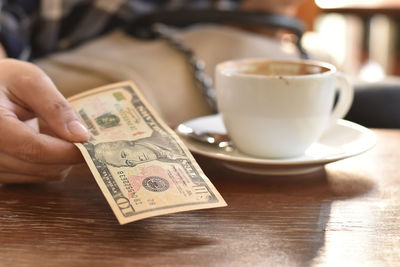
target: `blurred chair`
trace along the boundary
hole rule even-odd
[[[355,94],[353,104],[345,119],[358,123],[366,127],[375,128],[400,128],[400,79],[394,79],[386,82],[368,83],[354,82],[355,90]]]

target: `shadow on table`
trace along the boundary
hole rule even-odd
[[[83,175],[74,174],[63,182],[26,185],[10,185],[0,186],[0,240],[8,240],[9,245],[28,244],[36,244],[25,252],[34,255],[65,253],[66,249],[77,257],[84,257],[90,251],[90,255],[98,253],[102,257],[104,257],[102,250],[115,256],[128,257],[134,255],[138,257],[152,253],[165,253],[169,251],[194,248],[212,244],[214,240],[191,229],[190,217],[197,217],[197,214],[185,214],[161,216],[140,221],[121,226],[118,222],[94,180],[87,170],[83,170]],[[40,251],[34,249],[40,247]]]
[[[11,247],[18,247],[19,252],[23,251],[25,258],[50,257],[53,264],[69,262],[95,262],[99,260],[104,264],[110,261],[114,264],[140,262],[150,257],[160,264],[174,263],[177,256],[184,254],[185,264],[203,263],[216,264],[228,261],[237,264],[250,265],[271,262],[286,264],[308,263],[313,259],[324,244],[325,229],[330,217],[331,203],[336,200],[355,197],[370,191],[374,185],[363,177],[322,171],[299,177],[270,177],[250,176],[223,169],[217,166],[203,166],[206,173],[229,205],[225,208],[193,211],[154,217],[120,226],[92,177],[87,169],[78,169],[64,183],[53,183],[38,185],[18,185],[0,187],[0,240],[6,240]],[[65,258],[65,250],[69,252],[70,258]],[[0,259],[3,253],[10,254],[0,249]],[[218,178],[212,175],[218,170]]]
[[[256,264],[272,262],[284,265],[308,265],[318,256],[325,243],[325,232],[331,216],[331,206],[335,202],[359,197],[371,191],[375,186],[372,180],[367,177],[360,176],[354,173],[329,169],[322,169],[316,172],[297,176],[263,176],[251,175],[230,171],[217,163],[211,164],[203,164],[200,156],[199,162],[203,169],[224,198],[230,205],[226,211],[226,220],[231,220],[232,228],[245,229],[243,237],[250,241],[243,241],[243,247],[250,246],[258,252],[253,254],[261,256],[259,260],[252,263]],[[237,259],[243,263],[252,261],[251,256]],[[217,169],[218,177],[214,176]]]

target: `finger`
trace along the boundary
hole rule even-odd
[[[29,120],[24,121],[24,124],[33,130],[34,132],[39,133],[40,130],[39,125],[38,118],[34,118]]]
[[[57,137],[57,134],[51,129],[47,123],[42,120],[40,120],[38,121],[39,131],[40,133],[55,137]]]
[[[36,117],[36,114],[25,107],[21,105],[10,100],[11,97],[11,100],[14,96],[9,94],[11,93],[3,86],[1,86],[0,89],[0,109],[3,114],[8,114],[17,116],[21,121],[26,121],[32,119]]]
[[[90,136],[88,131],[79,119],[72,107],[57,89],[53,83],[47,75],[37,67],[29,63],[22,63],[18,61],[11,61],[11,70],[16,69],[12,66],[17,65],[17,71],[13,71],[11,75],[7,80],[8,89],[14,94],[17,99],[36,113],[48,123],[50,127],[57,135],[66,140],[73,142],[83,142],[88,140]]]
[[[4,116],[0,113],[0,140],[0,150],[7,154],[32,163],[53,164],[71,164],[83,162],[83,158],[76,146],[64,140],[54,137],[38,133],[33,129],[26,125],[15,117],[9,116]]]
[[[64,177],[64,173],[68,173],[72,166],[71,164],[46,164],[32,163],[15,158],[3,153],[0,153],[0,173],[3,172],[16,173],[25,175],[36,176],[54,177],[55,178],[60,177]]]

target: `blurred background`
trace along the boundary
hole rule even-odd
[[[303,42],[304,46],[313,50],[323,49],[333,63],[356,80],[367,82],[392,81],[399,82],[400,70],[400,0],[305,0],[297,11],[296,16],[305,22],[307,27],[307,32],[304,37]]]

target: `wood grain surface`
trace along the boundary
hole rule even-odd
[[[201,166],[230,206],[223,208],[186,212],[155,217],[120,226],[86,166],[78,166],[64,182],[33,185],[0,185],[0,266],[213,266],[316,266],[320,265],[339,266],[395,266],[400,264],[400,130],[374,130],[378,138],[376,147],[361,155],[327,165],[325,170],[302,176],[257,176],[238,173],[226,169],[213,160],[197,157]]]

